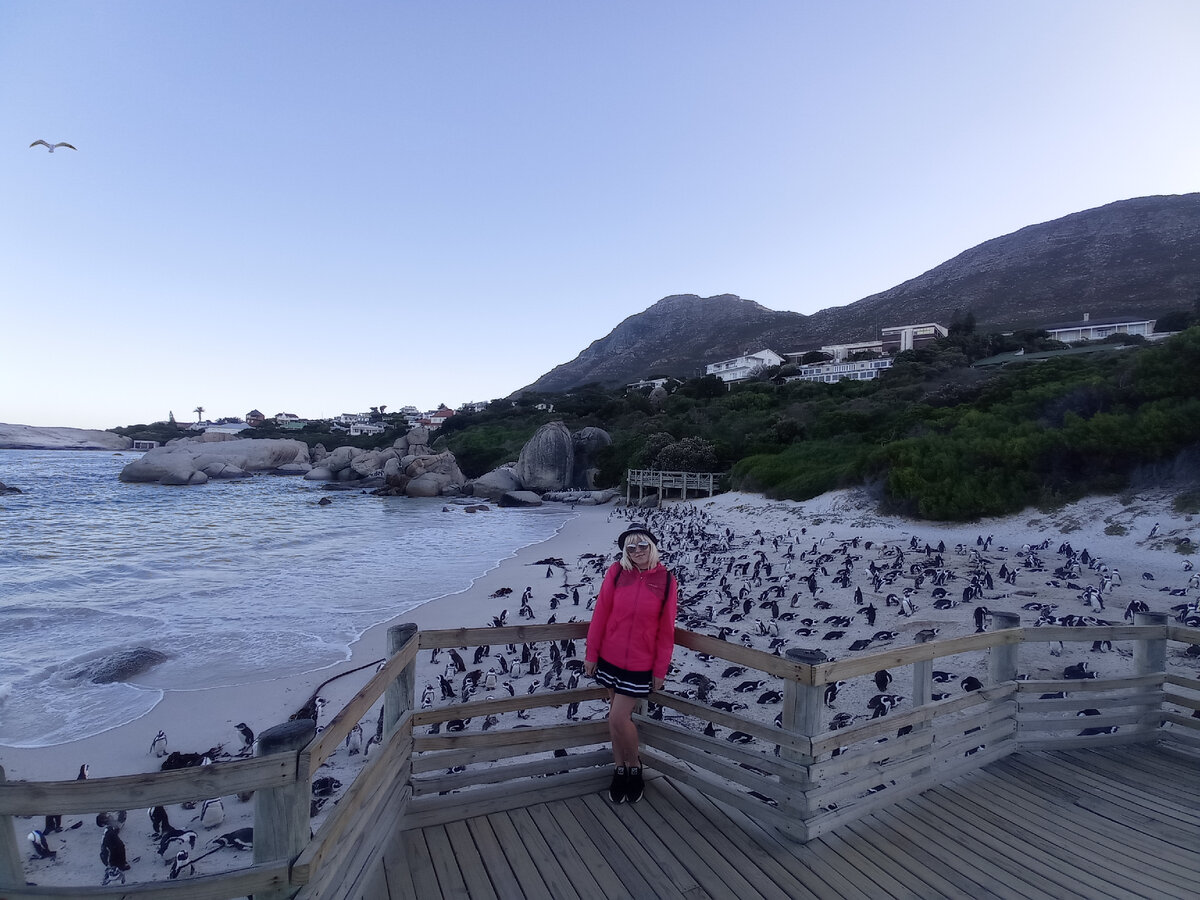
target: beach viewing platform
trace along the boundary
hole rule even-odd
[[[1021,628],[1015,615],[996,612],[987,632],[945,640],[929,640],[832,662],[802,649],[775,655],[677,627],[675,645],[778,685],[783,695],[777,725],[668,692],[655,692],[638,720],[650,781],[641,804],[612,806],[601,794],[611,770],[603,719],[465,732],[466,721],[600,699],[603,689],[584,687],[433,706],[417,700],[417,654],[503,644],[571,642],[586,636],[587,623],[428,630],[401,624],[388,629],[388,661],[318,734],[314,720],[292,720],[260,734],[255,757],[176,771],[67,782],[0,781],[0,897],[312,898],[547,897],[1190,897],[1200,872],[1200,681],[1171,665],[1179,650],[1200,645],[1200,629],[1176,626],[1162,613],[1139,613],[1129,626]],[[254,791],[253,860],[225,873],[135,884],[28,886],[12,817],[91,814]],[[381,700],[381,741],[315,834],[309,826],[313,779],[361,719]],[[1135,668],[1130,677],[1030,680],[1018,678],[1023,647],[1062,640],[1064,665],[1097,640],[1129,651]],[[834,728],[826,718],[830,690],[886,669],[911,677],[912,707]],[[987,677],[968,693],[935,700],[939,662],[970,653],[987,654]],[[722,730],[714,736],[676,723],[684,718]],[[774,750],[748,749],[754,738]]]
[[[679,471],[667,471],[651,469],[628,469],[626,473],[626,502],[633,502],[636,487],[636,499],[640,502],[646,495],[647,490],[654,492],[662,499],[674,496],[676,499],[685,500],[689,497],[714,496],[723,473]],[[679,491],[678,495],[671,495],[675,491]]]

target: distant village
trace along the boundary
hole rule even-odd
[[[330,431],[354,436],[379,434],[402,423],[411,427],[421,425],[435,431],[457,412],[443,405],[432,411],[422,411],[412,406],[406,406],[388,415],[386,404],[358,413],[343,413],[328,419],[309,419],[290,412],[279,412],[270,417],[255,408],[241,418],[224,418],[214,421],[202,419],[203,407],[196,407],[197,421],[187,426],[189,430],[206,433],[222,433],[235,434],[248,429],[262,427],[269,423],[279,429],[299,431],[316,422],[328,425]],[[458,412],[477,411],[488,406],[488,401],[464,404]],[[172,412],[170,421],[176,421]]]
[[[871,380],[892,367],[896,354],[919,348],[948,335],[948,327],[938,323],[923,323],[882,328],[877,340],[824,345],[817,350],[778,353],[769,348],[706,364],[704,374],[718,377],[728,385],[748,381],[766,369],[793,364],[795,372],[782,376],[785,381],[810,381],[830,383],[844,379]],[[354,436],[379,434],[403,422],[409,426],[424,426],[435,432],[454,414],[482,411],[491,404],[487,401],[465,403],[456,411],[442,405],[431,411],[422,411],[411,405],[387,415],[387,405],[370,408],[369,412],[343,413],[328,420],[311,420],[289,412],[280,412],[269,417],[254,408],[243,419],[223,418],[214,422],[202,419],[203,407],[196,407],[197,421],[186,427],[197,432],[234,434],[269,423],[284,430],[303,430],[313,421],[328,422],[330,430]],[[1086,313],[1081,321],[1054,324],[1043,328],[1050,338],[1068,345],[1103,340],[1115,334],[1138,335],[1150,340],[1167,336],[1154,333],[1155,320],[1114,317],[1093,319]],[[653,389],[673,379],[655,377],[626,385],[629,390]],[[553,411],[552,403],[537,403],[535,408]]]
[[[728,384],[749,380],[765,369],[793,364],[798,368],[794,373],[782,376],[784,381],[810,381],[830,383],[842,380],[872,380],[890,368],[897,354],[922,347],[948,335],[948,328],[938,322],[884,327],[878,340],[826,345],[815,350],[778,353],[768,348],[707,364],[704,374],[716,376]],[[1154,333],[1155,320],[1134,319],[1129,317],[1091,318],[1088,313],[1080,321],[1053,324],[1043,328],[1049,338],[1068,345],[1103,340],[1115,334],[1138,335],[1150,340],[1167,336]],[[632,383],[629,388],[652,387],[667,382],[662,378]]]

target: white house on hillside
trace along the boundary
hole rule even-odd
[[[1092,320],[1089,313],[1085,313],[1082,321],[1055,324],[1045,328],[1051,338],[1066,343],[1073,343],[1085,340],[1101,340],[1115,334],[1140,335],[1149,339],[1153,333],[1156,320],[1138,320],[1127,317],[1109,317]]]
[[[754,353],[747,351],[743,356],[706,365],[705,375],[715,375],[727,383],[731,383],[745,380],[762,369],[782,365],[784,361],[783,357],[769,349],[764,349]]]
[[[891,356],[878,359],[819,363],[801,366],[798,374],[786,377],[786,381],[803,380],[830,383],[844,379],[859,380],[869,380],[877,378],[881,372],[891,367],[893,363]]]

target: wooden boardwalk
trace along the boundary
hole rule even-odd
[[[543,898],[547,900],[629,898],[780,898],[922,898],[1195,898],[1200,892],[1200,752],[1159,746],[1063,751],[1021,752],[834,830],[803,845],[786,840],[747,817],[667,777],[652,780],[641,804],[614,807],[596,793],[398,833],[385,846],[382,862],[340,896],[357,898]]]

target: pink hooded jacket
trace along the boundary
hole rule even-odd
[[[674,645],[674,631],[677,608],[677,581],[661,563],[648,571],[624,571],[618,562],[607,571],[599,593],[587,637],[585,660],[594,662],[603,657],[609,664],[631,671],[650,671],[655,678],[666,678]]]

